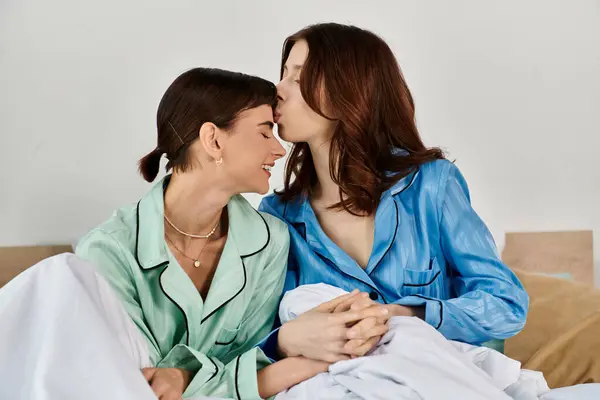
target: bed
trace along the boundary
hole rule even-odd
[[[503,257],[523,283],[530,296],[530,308],[527,323],[522,332],[504,342],[503,349],[506,355],[521,362],[524,369],[542,371],[552,391],[540,397],[540,400],[600,400],[600,359],[600,290],[592,286],[589,273],[577,269],[594,268],[584,261],[592,258],[579,253],[591,250],[591,236],[587,234],[577,234],[584,239],[584,244],[578,244],[574,253],[571,239],[571,250],[562,259],[557,249],[556,238],[549,239],[550,235],[544,234],[545,238],[533,240],[534,246],[528,233],[525,246],[515,246],[519,235],[513,235],[504,250]],[[16,275],[41,259],[72,250],[70,245],[40,246],[0,248],[0,288]],[[549,263],[530,262],[537,252],[543,252],[546,260],[550,240],[555,264]],[[525,255],[519,256],[519,251],[525,251]]]

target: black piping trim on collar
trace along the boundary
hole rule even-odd
[[[237,398],[241,400],[241,396],[239,390],[238,375],[239,377],[239,361],[240,357],[239,355],[236,359],[235,379],[235,386]]]
[[[223,303],[209,314],[201,320],[201,324],[203,323],[223,307],[238,296],[244,289],[247,283],[247,272],[245,264],[244,259],[255,255],[259,253],[265,249],[269,245],[271,237],[269,226],[263,216],[259,212],[255,210],[264,222],[267,233],[267,240],[263,247],[256,251],[252,253],[245,255],[240,255],[244,272],[244,283],[241,289],[232,297]],[[222,345],[231,344],[229,343],[217,343]]]
[[[215,371],[208,380],[207,382],[211,380],[218,374],[219,370],[218,365],[213,361],[211,357],[207,357],[214,366],[215,367]]]
[[[270,242],[270,229],[264,217],[257,211],[256,211],[263,221],[267,230],[267,240],[263,247],[253,253],[246,255],[241,255],[243,269],[244,271],[244,282],[242,288],[232,297],[222,304],[208,315],[201,320],[201,324],[241,293],[244,289],[247,283],[247,273],[245,264],[243,260],[256,254],[264,250]],[[161,281],[162,274],[168,269],[164,268],[159,277],[159,285],[164,295],[180,310],[184,317],[186,328],[186,345],[189,345],[190,336],[189,323],[186,314],[179,304],[172,299],[165,291]],[[139,267],[142,268],[138,254],[139,245],[138,247],[139,229],[139,201],[136,210],[136,252],[135,256]],[[152,270],[170,264],[166,261],[159,263],[158,265],[145,269],[147,270]],[[156,337],[152,331],[150,330],[157,344]]]
[[[395,199],[392,198],[395,207],[396,213],[396,224],[395,228],[394,235],[390,244],[381,258],[378,263],[369,274],[369,276],[375,272],[375,271],[382,262],[392,247],[395,242],[399,225],[399,215],[398,206],[395,200]]]
[[[439,303],[440,309],[439,317],[440,321],[436,327],[434,327],[437,331],[441,325],[443,321],[443,304],[441,300],[430,298],[425,297],[417,294],[418,295],[413,295],[413,296],[427,300],[433,301],[437,301]]]
[[[140,201],[136,208],[136,238],[135,243],[136,249],[135,254],[135,258],[139,268],[143,269],[139,260],[138,253],[138,248],[139,226],[139,207]],[[164,266],[168,266],[168,261],[164,261],[146,270],[151,270],[163,267]],[[148,328],[156,344],[159,345],[156,334],[155,334],[152,329],[148,324]],[[162,292],[166,295],[161,285],[160,284]],[[186,320],[186,330],[187,328],[187,318]],[[162,274],[166,268],[160,273]],[[160,283],[160,276],[159,281]],[[184,315],[185,317],[185,312]]]
[[[141,264],[139,258],[139,224],[139,208],[141,200],[137,202],[136,211],[136,236],[135,245],[136,249],[135,254],[136,261],[140,267],[141,269]]]
[[[387,304],[387,302],[385,298],[379,290],[373,286],[353,276],[346,273],[337,267],[337,264],[336,264],[331,260],[318,252],[316,252],[319,256],[326,260],[332,265],[340,272],[345,275],[362,283],[365,285],[370,287],[373,291],[377,292],[385,304]],[[285,203],[284,209],[282,217],[285,219],[285,215],[287,210],[287,207],[288,203]],[[299,223],[305,224],[305,222],[303,221]],[[389,251],[389,247],[386,252]]]
[[[422,284],[412,284],[406,283],[402,286],[411,287],[422,287],[427,286],[433,283],[441,273],[441,271],[438,271],[430,281],[426,283]]]
[[[158,347],[160,345],[156,335],[150,326],[151,325],[147,325],[150,332],[154,340]],[[162,263],[155,267],[156,268],[160,267],[164,265],[166,265],[169,263]],[[162,291],[162,286],[161,289]],[[165,269],[166,271],[166,268]]]
[[[242,263],[244,274],[244,282],[242,288],[232,297],[223,303],[209,314],[201,320],[201,324],[203,323],[223,307],[239,295],[244,289],[247,283],[247,274],[246,267],[244,262],[244,258],[242,256]]]
[[[366,282],[351,275],[343,271],[332,261],[328,258],[317,252],[318,255],[329,262],[332,265],[340,272],[345,275],[351,278],[360,282],[369,287],[374,291],[377,292],[385,304],[389,304],[388,303],[382,293],[375,287]]]
[[[166,292],[163,287],[161,278],[162,278],[163,273],[167,270],[168,265],[166,269],[165,267],[161,273],[160,272],[159,279],[159,285],[163,293],[181,312],[183,314],[186,327],[186,345],[189,346],[190,338],[189,327],[189,323],[187,317],[187,316],[184,311],[179,304],[172,299]]]
[[[406,186],[396,193],[393,193],[392,196],[394,196],[398,195],[402,193],[407,189],[412,186],[419,170],[420,168],[418,167],[412,171],[413,176],[412,176],[410,181]]]
[[[255,212],[259,215],[263,222],[267,231],[267,240],[263,247],[256,251],[250,254],[246,255],[241,255],[242,260],[243,259],[249,257],[261,252],[267,247],[270,242],[270,235],[271,237],[269,226],[264,218],[261,213],[255,210]]]
[[[136,249],[135,254],[136,263],[137,262],[139,267],[146,270],[152,270],[163,266],[169,264],[169,261],[164,261],[154,266],[147,268],[143,268],[139,259],[139,231],[140,227],[139,210],[139,206],[140,202],[138,202],[138,204],[136,208],[136,236],[135,245]]]

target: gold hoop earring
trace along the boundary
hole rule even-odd
[[[219,166],[223,163],[223,159],[222,157],[214,162],[217,164],[215,165]]]

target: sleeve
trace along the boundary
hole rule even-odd
[[[276,196],[269,196],[264,198],[259,205],[259,211],[269,214],[284,222],[288,227],[288,248],[289,248],[287,256],[287,268],[285,278],[285,282],[282,294],[290,290],[295,289],[298,285],[298,266],[293,252],[290,247],[290,241],[292,241],[295,234],[289,231],[289,226],[281,211],[281,204],[277,203]]]
[[[258,391],[257,372],[268,365],[269,361],[258,347],[253,348],[234,358],[231,362],[224,364],[215,357],[210,357],[185,345],[180,345],[175,346],[164,359],[157,364],[157,368],[183,368],[194,373],[194,377],[184,392],[183,397],[187,399],[193,399],[205,396],[214,396],[230,398],[238,400],[252,400],[261,399]]]
[[[279,361],[280,359],[277,349],[279,327],[281,327],[281,323],[277,313],[274,321],[273,328],[269,334],[260,341],[258,345],[271,362]],[[297,272],[297,265],[293,257],[293,252],[288,251],[287,258],[287,266],[285,274],[285,283],[277,302],[280,302],[283,295],[286,292],[293,289],[298,286]],[[275,197],[273,196],[268,196],[263,199],[258,207],[259,211],[267,213],[285,222],[284,218],[274,205]],[[288,231],[288,239],[290,235]]]
[[[100,230],[96,230],[91,232],[78,243],[75,251],[76,255],[93,263],[94,267],[111,286],[121,301],[125,310],[146,340],[150,358],[152,362],[160,358],[159,348],[150,330],[146,324],[131,271],[131,264],[127,262],[127,256],[120,243],[112,234]]]
[[[492,236],[485,224],[472,207],[466,182],[457,167],[448,163],[447,178],[442,186],[439,206],[440,224],[440,240],[443,253],[452,271],[449,275],[456,297],[448,300],[431,299],[420,296],[407,296],[396,303],[408,306],[425,306],[425,321],[440,331],[446,338],[474,344],[479,344],[495,339],[506,339],[518,333],[524,326],[529,305],[529,297],[516,276],[501,260]]]

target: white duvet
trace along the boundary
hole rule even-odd
[[[534,371],[522,370],[519,362],[511,359],[492,349],[447,340],[437,330],[416,317],[394,317],[389,322],[390,330],[382,339],[376,349],[366,356],[333,364],[328,371],[279,394],[276,400],[309,399],[382,399],[415,400],[505,400],[509,399],[528,400],[538,400],[550,390],[542,374]],[[305,285],[286,293],[280,306],[280,319],[285,322],[324,302],[346,293],[342,290],[325,284]]]

